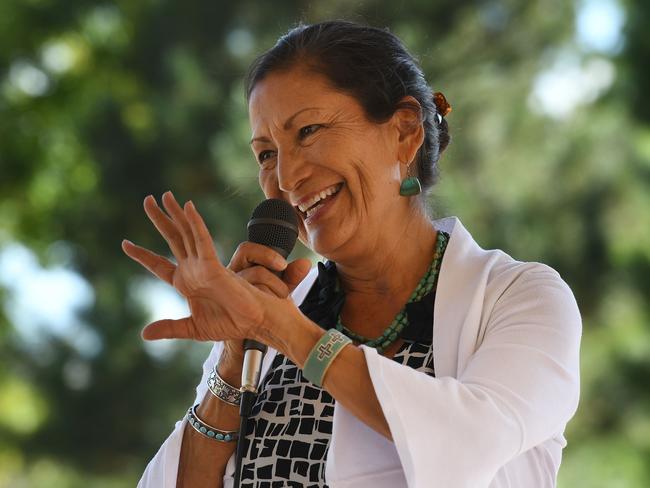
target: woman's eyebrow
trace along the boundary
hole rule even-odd
[[[283,126],[283,130],[287,130],[291,128],[294,120],[297,116],[303,112],[310,110],[323,110],[319,107],[308,107],[302,109],[298,111],[292,115],[284,122]],[[251,146],[255,141],[266,142],[271,142],[268,138],[264,136],[259,137],[254,137],[250,142]]]

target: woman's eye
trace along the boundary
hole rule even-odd
[[[323,127],[319,124],[312,124],[301,128],[299,132],[300,136],[301,139],[316,132],[320,127]]]
[[[265,151],[261,151],[263,152],[259,153],[258,158],[259,163],[262,163],[267,159],[273,155],[272,151],[267,151],[269,150]]]

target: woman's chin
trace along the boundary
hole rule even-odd
[[[341,248],[351,239],[355,238],[355,225],[352,224],[350,215],[347,211],[345,196],[345,192],[341,191],[318,212],[307,218],[303,218],[301,228],[301,241],[313,251],[331,260],[335,260]]]
[[[306,244],[312,251],[331,260],[337,261],[338,252],[347,240],[342,229],[328,230],[325,225],[323,228],[317,228],[308,233],[308,240]]]

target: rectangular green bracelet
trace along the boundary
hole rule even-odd
[[[336,329],[329,329],[320,339],[312,349],[309,354],[305,362],[302,372],[303,376],[317,386],[321,386],[328,368],[336,357],[346,345],[352,343],[352,340]]]

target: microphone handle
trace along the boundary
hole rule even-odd
[[[239,438],[237,442],[236,453],[236,463],[234,481],[234,488],[240,488],[242,464],[242,460],[245,453],[245,447],[244,438],[246,434],[247,420],[251,414],[256,399],[263,357],[267,349],[266,345],[251,339],[244,339],[244,360],[242,372],[242,392],[240,406],[240,421]]]
[[[262,359],[267,349],[266,345],[251,339],[245,339],[244,344],[244,361],[242,371],[242,390],[256,393],[260,378]]]
[[[244,360],[242,374],[242,389],[256,394],[259,381],[263,357],[267,350],[267,345],[252,339],[244,339]],[[287,252],[273,246],[269,246],[284,256]],[[269,270],[278,277],[282,278],[282,271]]]
[[[244,339],[244,360],[242,374],[242,390],[249,391],[256,393],[260,375],[262,359],[267,350],[267,345],[252,339]],[[272,273],[281,278],[283,272],[270,270]],[[274,250],[280,250],[277,248],[273,247]],[[283,251],[281,254],[285,254]]]
[[[267,347],[265,344],[259,342],[252,339],[245,339],[244,342],[244,350],[256,349],[257,350],[264,352],[266,351]]]

